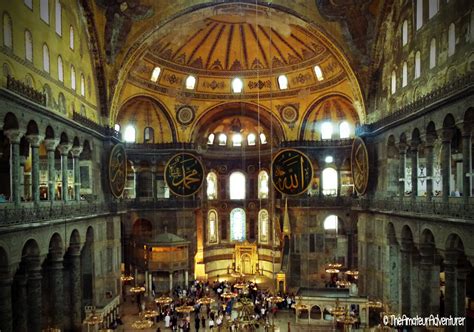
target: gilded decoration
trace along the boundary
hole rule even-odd
[[[202,186],[204,179],[204,168],[201,162],[193,155],[189,153],[178,153],[169,160],[165,168],[164,175],[165,180],[169,188],[175,195],[182,196],[190,196],[195,194]]]
[[[124,191],[126,181],[127,177],[127,158],[125,149],[122,144],[116,144],[112,149],[110,153],[108,171],[109,169],[109,184],[112,194],[117,198],[121,197]]]
[[[362,195],[366,192],[368,184],[369,176],[369,167],[368,152],[366,146],[364,142],[360,137],[356,137],[353,142],[351,154],[351,167],[352,175],[354,183],[354,187],[358,194]]]
[[[271,170],[273,184],[277,190],[283,194],[291,196],[302,194],[307,190],[313,177],[313,169],[311,161],[306,155],[299,151],[294,149],[284,149],[277,153],[273,159],[272,164],[272,172]]]

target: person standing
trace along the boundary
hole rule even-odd
[[[200,322],[201,322],[200,318],[198,314],[196,314],[195,317],[195,328],[196,332],[198,332],[200,327]]]
[[[206,326],[206,320],[204,315],[201,315],[201,325],[204,330]]]

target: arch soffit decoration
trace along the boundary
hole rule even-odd
[[[110,107],[109,125],[113,127],[114,121],[121,107],[119,106],[121,94],[127,80],[128,74],[132,69],[134,64],[143,54],[150,45],[154,35],[161,29],[171,22],[192,12],[220,5],[213,3],[199,5],[192,6],[176,14],[172,15],[159,23],[155,24],[155,28],[144,32],[141,36],[136,38],[136,42],[129,47],[129,51],[125,54],[119,68],[117,82],[112,92]],[[313,30],[331,49],[335,58],[339,61],[349,80],[355,99],[353,103],[354,107],[359,115],[360,123],[365,123],[366,119],[365,110],[365,105],[363,96],[359,81],[356,74],[352,68],[350,59],[338,41],[328,33],[322,25],[311,21],[309,18],[281,5],[271,4],[271,8],[288,14],[296,17]],[[269,4],[259,3],[258,5],[266,8],[270,8]]]

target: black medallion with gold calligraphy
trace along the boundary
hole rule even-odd
[[[189,196],[194,194],[199,190],[203,183],[204,177],[204,169],[202,163],[193,155],[189,153],[178,153],[169,160],[165,168],[164,175],[165,180],[171,192],[179,196]]]
[[[127,158],[125,149],[122,144],[116,144],[112,149],[110,153],[108,169],[109,181],[110,188],[113,195],[118,198],[122,196],[127,178]]]
[[[272,164],[272,180],[273,184],[278,191],[284,194],[292,196],[294,195],[298,195],[305,192],[311,183],[313,176],[313,169],[311,161],[307,156],[298,150],[290,149],[285,149],[277,153],[273,159]]]
[[[356,191],[359,195],[363,195],[367,189],[369,177],[369,165],[368,152],[366,146],[364,142],[360,137],[356,137],[353,142],[351,154],[351,170],[354,183],[354,187]]]

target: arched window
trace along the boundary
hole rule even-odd
[[[161,68],[159,67],[155,67],[152,72],[150,79],[153,82],[157,82],[158,79],[161,72]]]
[[[288,88],[288,79],[286,75],[280,75],[278,78],[279,89],[284,90]]]
[[[62,35],[62,8],[61,4],[59,0],[55,0],[55,29],[56,33],[60,36]]]
[[[44,22],[49,23],[49,0],[40,0],[40,17]]]
[[[391,92],[393,95],[396,91],[397,86],[396,81],[396,72],[394,71],[392,71],[391,76]]]
[[[335,196],[337,193],[338,178],[337,171],[333,168],[328,167],[323,170],[322,174],[322,178],[323,194],[327,196]]]
[[[227,141],[227,136],[223,133],[221,133],[218,138],[219,144],[219,145],[224,146],[226,145]]]
[[[431,41],[430,46],[430,69],[435,67],[436,65],[436,40],[434,37]]]
[[[342,121],[339,126],[339,130],[340,138],[342,139],[349,138],[350,136],[350,126],[348,122],[346,121]]]
[[[407,45],[408,41],[408,24],[407,20],[404,20],[402,26],[402,46],[403,46]]]
[[[323,223],[323,226],[325,230],[333,230],[337,231],[338,225],[338,217],[335,215],[331,215],[326,217]]]
[[[153,128],[149,127],[146,127],[144,130],[144,142],[147,143],[153,143],[154,141],[154,132]]]
[[[64,114],[68,113],[67,112],[66,105],[66,100],[64,95],[61,91],[58,96],[58,107],[60,112]]]
[[[235,146],[241,146],[242,144],[242,135],[239,133],[234,133],[232,136],[232,145]]]
[[[208,145],[212,145],[214,143],[215,135],[216,134],[213,133],[209,134],[207,143]]]
[[[241,208],[236,208],[232,210],[230,214],[231,238],[232,241],[244,241],[246,238],[246,216],[245,211]]]
[[[235,200],[245,199],[246,193],[246,179],[245,175],[241,172],[233,172],[230,176],[230,181],[229,185],[230,189],[230,199]]]
[[[25,30],[25,59],[31,62],[33,61],[33,44],[31,32],[29,30]]]
[[[30,9],[34,8],[33,7],[33,0],[24,0],[24,4]]]
[[[134,143],[136,140],[136,132],[135,128],[131,125],[128,125],[125,130],[124,134],[124,138],[125,142]]]
[[[74,50],[74,29],[72,25],[70,26],[69,35],[69,45],[72,50]]]
[[[267,142],[266,135],[264,133],[260,133],[259,138],[260,136],[260,144],[267,144]]]
[[[86,111],[86,109],[84,105],[82,104],[81,103],[80,110],[80,114],[85,117],[87,116]]]
[[[254,133],[250,133],[247,137],[247,141],[249,146],[255,146],[256,144],[256,137]]]
[[[268,242],[269,220],[269,215],[267,209],[263,209],[259,211],[258,217],[259,223],[258,221],[259,229],[259,241],[263,243],[267,243]]]
[[[71,65],[71,74],[70,72],[71,78],[71,88],[72,90],[76,90],[76,78],[75,69],[73,65]]]
[[[58,67],[58,80],[62,82],[64,82],[64,73],[62,57],[60,56],[58,56],[58,61],[57,59]]]
[[[448,34],[448,56],[450,56],[454,54],[455,52],[455,29],[455,25],[456,24],[452,23],[449,25]]]
[[[439,9],[439,0],[429,0],[429,16],[430,20],[433,16],[435,16]]]
[[[416,3],[416,28],[417,30],[421,28],[423,24],[423,1],[425,0],[417,0]]]
[[[196,78],[194,76],[190,75],[187,78],[185,83],[186,89],[193,90],[195,88],[196,82]]]
[[[209,172],[207,176],[207,188],[206,190],[207,194],[207,198],[210,200],[217,199],[217,176],[215,172]]]
[[[3,16],[3,43],[6,47],[11,49],[12,47],[12,21],[10,16],[6,13],[4,13]]]
[[[241,79],[239,78],[234,78],[232,81],[231,86],[232,84],[232,89],[234,93],[241,93],[243,88],[243,83]]]
[[[49,73],[50,71],[50,62],[49,49],[47,45],[45,44],[43,44],[43,68],[45,72]]]
[[[318,81],[322,81],[324,78],[323,73],[320,67],[319,66],[315,66],[314,69],[315,74]]]
[[[217,211],[211,209],[208,213],[208,239],[209,243],[217,243],[218,233],[218,216]]]
[[[405,87],[407,84],[408,77],[406,76],[408,75],[407,62],[405,62],[403,63],[402,72],[402,87]]]
[[[261,199],[267,199],[269,195],[269,178],[268,173],[264,170],[263,170],[259,172],[258,179],[258,198]]]
[[[81,74],[80,85],[80,92],[81,96],[85,96],[85,79],[83,74]]]
[[[332,138],[333,128],[332,123],[327,121],[328,122],[324,122],[321,126],[321,139],[330,139]]]
[[[417,51],[415,55],[415,70],[414,77],[415,79],[420,77],[421,75],[421,55],[420,51]]]

